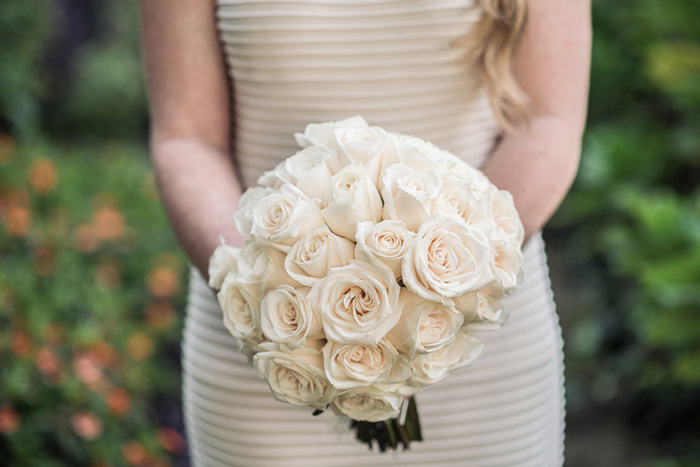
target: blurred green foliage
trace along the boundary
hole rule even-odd
[[[0,165],[0,210],[3,222],[0,231],[0,387],[0,464],[13,466],[90,465],[166,465],[171,454],[181,454],[185,447],[182,435],[159,419],[159,401],[168,400],[177,405],[178,380],[176,363],[182,302],[184,263],[167,228],[152,176],[144,158],[133,157],[143,149],[115,143],[98,148],[57,149],[55,145],[26,145],[16,148],[5,138]]]
[[[137,4],[112,1],[7,0],[0,9],[0,255],[0,466],[163,466],[184,463],[185,440],[182,431],[179,394],[179,342],[185,290],[186,264],[167,225],[145,149],[146,105],[139,58]]]
[[[553,220],[548,237],[567,237],[566,260],[577,280],[571,287],[577,293],[572,302],[576,317],[572,319],[567,350],[570,394],[584,397],[571,399],[574,410],[587,399],[624,406],[628,419],[658,442],[669,455],[668,461],[700,462],[700,333],[700,123],[700,3],[694,0],[642,0],[633,3],[606,2],[594,1],[594,42],[589,120],[579,176],[572,191]]]

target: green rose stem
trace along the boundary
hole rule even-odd
[[[409,449],[411,441],[421,441],[423,440],[416,402],[413,396],[407,400],[406,417],[405,422],[402,424],[399,417],[380,422],[352,421],[351,428],[355,429],[357,439],[361,442],[368,445],[371,450],[375,441],[381,452],[385,452],[387,448],[396,450],[399,444],[402,444],[404,450]]]

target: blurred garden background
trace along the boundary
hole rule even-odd
[[[0,12],[0,466],[187,466],[179,396],[179,345],[188,270],[161,210],[147,153],[147,111],[138,43],[138,3],[115,0],[4,0]],[[567,450],[568,466],[700,466],[700,89],[700,3],[696,0],[638,0],[634,2],[594,1],[594,46],[589,120],[580,172],[573,190],[545,232],[554,287],[565,338],[568,411]]]

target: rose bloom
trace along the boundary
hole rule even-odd
[[[360,115],[343,120],[321,123],[311,123],[306,126],[304,133],[295,133],[295,139],[298,145],[303,148],[311,146],[322,146],[327,148],[331,148],[335,139],[335,130],[342,128],[368,128],[369,126],[365,120]]]
[[[287,285],[283,285],[268,293],[261,302],[261,329],[265,336],[273,342],[278,343],[283,343],[293,349],[303,346],[307,339],[320,339],[324,337],[319,317],[306,298],[309,288],[304,286],[297,289]]]
[[[399,157],[398,162],[415,170],[434,170],[440,172],[450,171],[457,163],[466,165],[466,163],[447,151],[442,150],[433,144],[416,137],[408,135],[397,135],[397,149]]]
[[[260,287],[260,292],[264,293],[281,285],[288,285],[295,287],[301,285],[289,275],[284,268],[285,254],[275,248],[249,241],[240,252],[238,259],[236,270],[240,281],[253,284],[258,284]]]
[[[388,333],[387,338],[399,351],[412,357],[417,353],[427,353],[436,351],[452,343],[464,320],[464,316],[452,307],[445,306],[439,303],[427,301],[403,288],[400,293],[400,302],[402,310],[402,315],[397,325]]]
[[[310,199],[299,190],[291,185],[285,184],[279,190],[268,195],[258,201],[253,208],[252,212],[253,222],[251,230],[251,235],[260,241],[271,244],[278,249],[287,252],[298,239],[305,235],[313,228],[323,222],[320,215],[320,202],[316,199]]]
[[[490,211],[490,199],[484,197],[472,186],[470,182],[452,173],[442,174],[443,185],[439,193],[432,201],[429,213],[442,212],[449,214],[454,214],[460,217],[469,225],[475,225],[490,226],[491,222]]]
[[[332,407],[337,411],[355,420],[375,422],[390,419],[399,415],[400,410],[404,397],[400,395],[389,393],[373,387],[350,389],[340,392],[333,400]]]
[[[402,220],[410,231],[417,231],[421,224],[430,214],[432,201],[436,198],[442,187],[442,181],[436,170],[425,171],[415,170],[403,164],[394,164],[386,169],[382,175],[382,196],[384,203],[382,214],[384,219]]]
[[[496,277],[503,289],[503,294],[507,296],[514,291],[516,287],[522,283],[524,274],[523,265],[523,255],[519,245],[512,242],[505,238],[493,236],[491,243],[494,254],[494,259],[493,266]]]
[[[503,234],[513,243],[518,246],[522,245],[524,238],[524,229],[518,213],[515,207],[512,196],[508,191],[502,190],[494,190],[491,196],[491,213],[494,221]]]
[[[365,387],[379,382],[390,383],[404,382],[409,376],[409,364],[388,341],[382,340],[375,346],[363,344],[342,344],[334,342],[329,342],[323,347],[324,366],[328,379],[335,388],[342,389]]]
[[[334,131],[334,139],[332,148],[335,156],[328,161],[332,171],[336,173],[349,164],[356,163],[361,163],[372,182],[376,187],[384,160],[383,156],[389,142],[390,136],[386,131],[379,127],[374,126],[366,128],[339,128]]]
[[[256,341],[262,340],[262,335],[260,327],[259,294],[259,285],[240,282],[236,273],[230,273],[223,281],[221,289],[216,296],[223,312],[224,324],[231,334],[238,339]]]
[[[257,373],[268,382],[274,396],[277,400],[297,406],[310,406],[320,409],[325,409],[335,393],[326,378],[323,367],[323,358],[319,350],[322,340],[317,343],[312,343],[307,347],[292,350],[285,346],[268,343],[260,345],[262,351],[255,355],[253,361]]]
[[[304,193],[310,198],[315,198],[321,200],[322,204],[326,204],[330,189],[330,180],[332,176],[327,164],[328,159],[334,154],[330,149],[320,146],[308,147],[279,163],[273,170],[265,172],[257,181],[259,185],[280,188],[284,183],[293,185]]]
[[[226,275],[230,272],[236,270],[240,249],[227,245],[221,237],[221,243],[215,250],[210,258],[208,267],[209,281],[208,283],[211,288],[218,290],[220,289]]]
[[[345,167],[332,177],[332,192],[328,206],[321,211],[323,219],[334,233],[351,241],[355,238],[357,224],[364,221],[376,222],[381,221],[382,201],[375,185],[370,179],[363,167],[359,164],[355,163]]]
[[[488,239],[482,230],[468,225],[460,218],[454,215],[434,213],[422,224],[402,264],[402,279],[407,289],[425,299],[449,305],[453,305],[450,299],[481,289],[494,278],[490,265],[492,255]]]
[[[337,342],[376,345],[397,322],[401,313],[398,301],[399,287],[389,268],[378,268],[366,262],[354,260],[347,266],[332,269],[326,278],[313,284],[309,299],[322,316],[323,327],[328,340]]]
[[[357,225],[355,252],[355,257],[367,261],[376,266],[384,265],[389,267],[397,278],[401,276],[401,263],[408,249],[408,245],[415,234],[407,230],[402,220],[385,220],[375,224],[371,222],[362,222]]]
[[[273,188],[267,187],[262,187],[258,186],[249,188],[242,194],[238,202],[239,209],[233,216],[236,226],[240,233],[246,236],[250,236],[253,222],[253,207],[263,198],[274,192]]]
[[[502,287],[496,279],[479,292],[475,292],[453,299],[456,309],[464,315],[464,323],[470,323],[473,329],[486,330],[493,330],[500,329],[507,319],[509,314],[503,309],[500,301],[504,296]]]
[[[290,276],[303,285],[310,286],[315,282],[325,277],[332,268],[347,265],[349,260],[353,259],[354,243],[333,233],[324,223],[311,231],[307,235],[296,242],[285,258],[284,267]]]
[[[414,360],[411,370],[411,380],[415,383],[423,385],[433,384],[443,379],[448,375],[450,371],[466,366],[480,356],[483,350],[483,344],[480,338],[471,332],[470,326],[465,326],[455,335],[455,339],[452,344],[434,352],[417,356]]]

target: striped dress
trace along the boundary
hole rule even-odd
[[[221,311],[212,292],[196,272],[192,272],[183,345],[183,394],[191,459],[194,466],[355,466],[359,465],[492,466],[559,466],[563,463],[564,403],[561,335],[551,291],[542,239],[537,233],[524,249],[526,279],[522,288],[503,302],[511,317],[501,331],[483,333],[484,353],[473,365],[453,372],[449,377],[416,395],[423,428],[424,442],[414,443],[408,451],[376,453],[354,440],[354,434],[330,412],[312,418],[310,410],[277,402],[242,354],[224,326]],[[219,32],[231,78],[235,156],[245,186],[254,185],[258,176],[297,150],[292,133],[304,130],[305,124],[362,115],[370,124],[428,140],[479,167],[484,164],[501,131],[489,106],[464,40],[483,14],[476,0],[218,0],[217,16]]]

